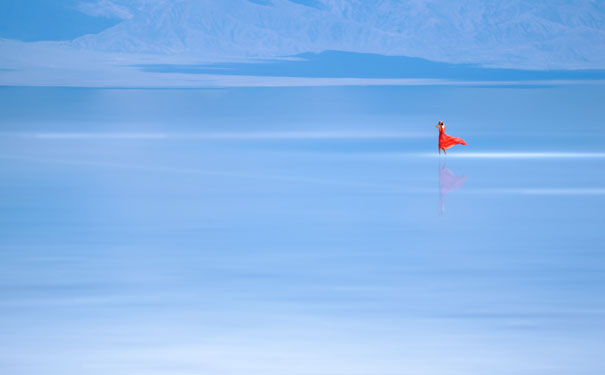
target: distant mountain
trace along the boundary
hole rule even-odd
[[[605,2],[597,0],[553,0],[535,1],[515,0],[497,1],[475,0],[450,1],[434,0],[130,0],[104,0],[86,5],[90,13],[97,5],[99,13],[117,14],[117,10],[126,15],[120,23],[100,33],[81,37],[72,42],[76,48],[116,52],[164,54],[182,54],[208,59],[219,57],[273,57],[332,50],[418,57],[436,61],[475,63],[497,66],[540,69],[547,68],[605,68]]]

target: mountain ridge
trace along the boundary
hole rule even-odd
[[[436,1],[352,0],[232,0],[228,2],[205,0],[128,0],[112,2],[121,6],[130,6],[131,17],[100,33],[80,37],[73,41],[74,47],[105,51],[162,54],[190,54],[202,57],[275,57],[330,50],[418,57],[436,61],[460,63],[477,63],[496,66],[554,68],[605,68],[605,4],[592,1],[575,1],[525,2],[517,0],[504,3],[471,0],[446,3]]]

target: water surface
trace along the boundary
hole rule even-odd
[[[0,88],[2,127],[0,138],[0,369],[9,374],[543,374],[602,374],[605,324],[603,224],[605,148],[601,111],[602,85],[554,87],[476,88],[465,87],[263,88],[217,90],[125,90]],[[452,148],[446,157],[437,157],[435,122],[444,120],[449,134],[465,138],[469,146]]]

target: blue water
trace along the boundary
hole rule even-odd
[[[605,92],[602,85],[498,88],[444,87],[257,88],[213,90],[111,90],[39,88],[0,88],[0,369],[7,374],[467,374],[604,374],[605,294],[605,220],[605,136],[601,105]],[[435,122],[444,120],[449,134],[465,138],[469,145],[452,148],[446,157],[437,157]]]
[[[260,60],[252,64],[248,61],[236,63],[194,64],[147,64],[137,65],[142,71],[161,73],[205,74],[296,77],[359,78],[440,78],[457,80],[484,81],[539,81],[564,79],[601,80],[605,77],[605,70],[547,70],[543,71],[484,67],[474,64],[468,64],[437,62],[419,58],[400,56],[388,56],[376,54],[335,51],[326,51],[319,53],[303,53],[284,60]]]

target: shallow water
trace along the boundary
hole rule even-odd
[[[605,203],[605,134],[598,104],[603,100],[603,86],[501,88],[411,87],[185,90],[0,89],[2,121],[0,140],[0,369],[9,374],[518,374],[601,374],[605,369],[602,358],[605,329],[605,255],[602,211]],[[451,149],[447,157],[436,156],[436,122],[443,118],[449,134],[465,138],[470,145]]]

